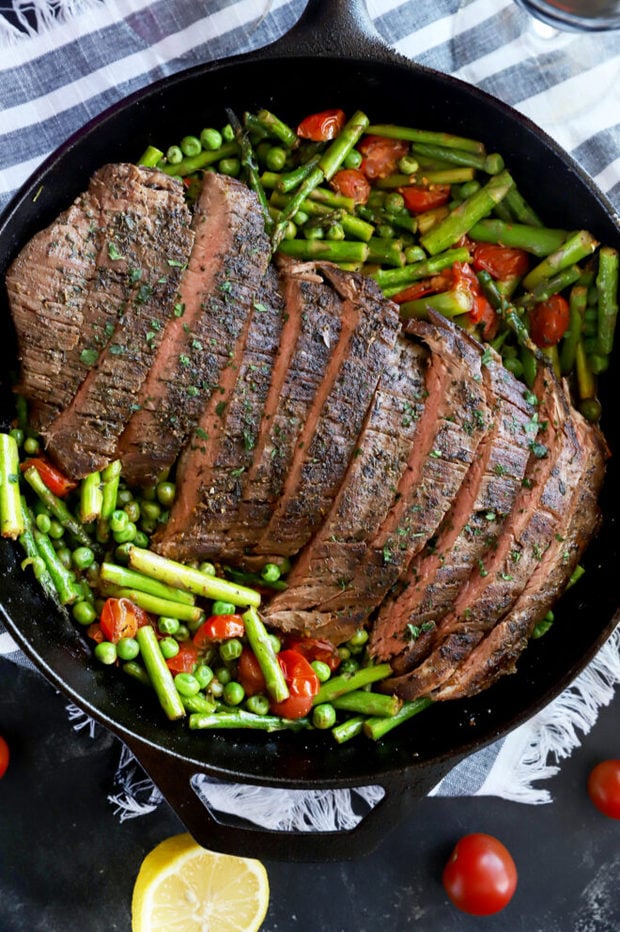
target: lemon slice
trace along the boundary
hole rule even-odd
[[[132,932],[156,932],[161,929],[170,932],[258,932],[265,917],[269,901],[269,885],[266,870],[260,861],[212,852],[198,845],[189,834],[180,834],[167,839],[156,846],[144,859],[135,882],[132,901]]]

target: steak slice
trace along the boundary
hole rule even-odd
[[[251,300],[251,312],[243,326],[232,357],[222,372],[218,388],[206,404],[195,433],[184,449],[177,466],[177,486],[179,493],[171,510],[169,520],[153,538],[154,550],[179,560],[212,557],[222,559],[227,548],[229,528],[238,515],[243,473],[251,466],[259,427],[263,417],[284,318],[284,305],[279,292],[276,271],[268,267],[262,284]]]
[[[498,355],[480,345],[478,349],[484,362],[482,372],[487,402],[491,415],[491,424],[478,449],[476,458],[433,540],[412,562],[393,593],[384,602],[372,627],[370,650],[377,659],[389,659],[405,650],[410,665],[424,654],[431,641],[430,633],[440,618],[450,610],[463,584],[486,550],[494,545],[500,534],[505,517],[510,512],[521,485],[529,457],[532,434],[538,431],[534,407],[526,399],[528,392],[504,367]],[[413,641],[410,633],[418,636]]]
[[[384,298],[373,281],[356,273],[347,273],[327,264],[317,264],[315,268],[325,280],[325,288],[334,288],[342,302],[340,335],[330,353],[323,378],[307,411],[277,504],[267,527],[253,548],[255,554],[287,556],[297,553],[307,542],[322,522],[343,479],[369,406],[382,373],[392,363],[395,343],[400,327],[397,306]]]
[[[408,463],[415,440],[418,421],[424,409],[425,377],[428,355],[424,347],[402,336],[397,342],[395,362],[383,372],[358,440],[356,454],[352,459],[328,516],[315,537],[302,552],[287,580],[289,588],[264,608],[266,620],[283,630],[292,630],[308,634],[321,627],[321,634],[337,643],[352,632],[362,619],[344,619],[342,624],[328,614],[307,611],[321,602],[336,580],[341,588],[353,574],[366,549],[366,540],[385,517],[393,503],[394,492]]]
[[[110,164],[93,173],[88,189],[50,226],[36,235],[22,250],[7,273],[6,283],[18,340],[18,353],[21,364],[19,391],[29,401],[31,425],[40,431],[69,407],[78,390],[107,346],[122,347],[116,331],[129,303],[142,300],[143,311],[147,312],[149,289],[156,293],[158,301],[172,304],[181,269],[167,265],[167,258],[185,264],[191,247],[190,216],[184,201],[182,184],[159,171],[126,164]],[[82,469],[60,450],[63,468],[75,475]],[[158,275],[166,280],[157,283]]]
[[[229,364],[238,338],[251,310],[269,261],[269,246],[256,196],[241,182],[224,175],[207,172],[194,211],[192,223],[195,239],[188,266],[183,275],[173,317],[167,325],[164,337],[138,395],[136,408],[119,439],[115,456],[123,461],[123,475],[130,484],[145,484],[154,482],[163,469],[172,464],[194,428],[207,401],[219,383],[222,370]]]
[[[544,618],[550,608],[565,589],[585,547],[596,531],[600,520],[600,511],[596,502],[604,478],[605,447],[599,432],[581,418],[578,412],[572,412],[583,453],[583,471],[574,491],[568,515],[565,535],[557,533],[511,611],[498,622],[458,669],[433,695],[434,700],[450,700],[474,695],[492,685],[503,675],[515,672],[517,660],[526,647],[535,625]]]
[[[289,576],[289,589],[266,608],[266,616],[273,625],[294,624],[306,631],[322,629],[331,624],[358,626],[377,607],[410,561],[436,530],[469,469],[478,446],[487,429],[489,415],[481,384],[480,355],[453,325],[442,319],[433,323],[417,322],[407,325],[431,350],[430,362],[425,373],[423,411],[416,410],[415,442],[410,445],[407,462],[397,483],[390,490],[391,503],[370,523],[364,541],[345,543],[339,549],[320,535]],[[296,616],[278,614],[278,608],[298,611]],[[414,404],[417,392],[415,384],[408,404]]]
[[[545,424],[545,445],[537,440],[533,447],[523,486],[504,525],[501,537],[479,562],[462,588],[452,609],[430,633],[430,648],[425,659],[408,672],[409,658],[405,653],[394,659],[393,665],[396,675],[385,682],[385,687],[406,699],[429,694],[449,678],[493,626],[514,604],[557,534],[561,534],[574,488],[583,470],[583,456],[562,388],[553,375],[542,372],[538,382],[541,422]]]

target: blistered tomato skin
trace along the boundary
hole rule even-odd
[[[595,766],[588,777],[588,793],[593,804],[605,816],[616,819],[620,819],[620,760],[606,760]]]
[[[506,847],[495,837],[482,833],[474,833],[465,836],[458,841],[444,869],[442,877],[443,886],[452,902],[457,908],[466,913],[479,916],[488,915],[499,912],[510,902],[517,886],[517,870],[513,859]]]

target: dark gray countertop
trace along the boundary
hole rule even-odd
[[[262,932],[364,932],[413,928],[420,932],[471,932],[486,928],[495,932],[618,932],[620,928],[620,821],[605,818],[591,806],[584,788],[589,769],[602,758],[620,757],[619,694],[611,705],[602,711],[595,727],[549,785],[554,798],[551,805],[526,806],[493,798],[424,799],[410,818],[387,837],[376,851],[360,860],[322,864],[296,864],[265,861],[271,885],[270,907]],[[0,660],[0,730],[11,744],[11,766],[0,783],[0,925],[1,932],[129,932],[132,885],[143,857],[161,840],[185,829],[166,805],[146,816],[120,823],[106,797],[120,753],[119,741],[100,728],[94,740],[85,731],[74,731],[66,713],[67,700],[36,674]],[[481,919],[465,916],[450,905],[439,882],[442,868],[456,839],[473,830],[498,835],[510,849],[519,869],[519,887],[510,905],[498,915]]]

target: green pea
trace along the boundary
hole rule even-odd
[[[201,140],[194,136],[188,135],[181,140],[180,147],[185,157],[192,157],[198,155],[202,149]]]
[[[134,499],[130,500],[123,507],[123,511],[127,514],[129,521],[136,523],[139,519],[141,515],[141,511],[140,504]]]
[[[348,674],[356,672],[359,668],[359,662],[351,657],[351,658],[343,660],[339,668],[339,673],[344,674]]]
[[[40,445],[38,440],[34,437],[26,437],[23,444],[23,448],[25,453],[30,456],[37,455],[40,451]]]
[[[222,129],[221,135],[222,135],[224,141],[229,142],[234,141],[235,137],[234,129],[230,124],[226,124]]]
[[[98,661],[105,665],[111,665],[115,663],[117,659],[117,649],[114,643],[107,641],[102,641],[95,646],[94,655]]]
[[[199,663],[194,672],[194,675],[198,681],[201,689],[206,689],[212,681],[214,676],[213,671],[210,666],[204,663]]]
[[[60,540],[64,535],[64,529],[62,525],[56,519],[51,519],[49,527],[47,533],[49,537],[53,540]]]
[[[284,239],[290,240],[294,240],[297,236],[297,227],[293,221],[288,221],[285,230],[284,235]]]
[[[153,534],[157,527],[157,521],[149,519],[142,518],[140,522],[140,530],[147,535]]]
[[[183,159],[183,153],[179,145],[173,145],[168,148],[166,152],[166,158],[169,164],[174,165],[179,164]]]
[[[377,235],[382,238],[390,239],[395,237],[395,230],[393,226],[389,224],[381,224],[377,226]]]
[[[303,227],[305,223],[307,223],[309,219],[309,215],[305,212],[300,210],[295,213],[293,220],[297,227]]]
[[[276,146],[272,146],[266,154],[265,159],[265,163],[267,168],[272,171],[281,171],[285,165],[287,157],[287,152],[282,147]]]
[[[141,507],[141,517],[148,521],[157,521],[161,514],[161,505],[157,502],[144,502]]]
[[[204,573],[204,574],[212,577],[216,575],[216,569],[212,562],[204,562],[200,563],[199,568],[200,572]]]
[[[232,638],[223,642],[219,646],[219,655],[223,661],[228,662],[238,659],[242,652],[243,646],[240,640],[236,638]]]
[[[343,660],[350,659],[351,653],[348,647],[342,646],[337,649],[338,656]]]
[[[159,647],[164,658],[168,659],[177,655],[180,649],[178,641],[173,637],[164,637],[159,642]]]
[[[314,660],[310,664],[320,682],[323,683],[330,679],[332,671],[327,663],[318,660]]]
[[[201,693],[198,693],[192,696],[181,696],[181,700],[184,707],[188,712],[210,713],[216,710],[217,706],[214,701]]]
[[[281,575],[280,567],[274,563],[267,563],[262,568],[260,574],[265,581],[272,582],[279,580]]]
[[[374,208],[378,207],[382,207],[386,196],[384,191],[374,189],[370,192],[367,203],[369,207]]]
[[[77,569],[86,569],[91,566],[94,561],[94,551],[89,547],[83,546],[75,549],[72,554],[73,563]]]
[[[224,686],[232,680],[232,675],[230,671],[227,667],[220,667],[215,670],[215,676],[220,683]]]
[[[18,428],[13,428],[8,432],[13,438],[18,446],[19,448],[24,442],[24,438],[25,436],[24,431]]]
[[[459,193],[463,199],[467,198],[478,191],[481,186],[479,182],[474,180],[472,180],[461,185]]]
[[[35,523],[38,529],[43,533],[48,534],[51,527],[51,520],[48,514],[41,513],[36,515],[35,519]]]
[[[338,222],[335,222],[330,224],[327,230],[326,237],[329,241],[339,242],[345,239],[345,232],[342,224]]]
[[[194,675],[190,673],[184,673],[182,672],[175,675],[174,682],[177,690],[180,695],[188,696],[192,696],[200,691],[200,684]]]
[[[243,700],[245,696],[245,692],[242,685],[235,681],[231,681],[224,685],[223,698],[227,705],[238,706]]]
[[[113,535],[115,542],[120,544],[134,541],[137,531],[137,527],[133,522],[129,522],[125,528],[121,531],[114,532]]]
[[[175,639],[178,641],[184,641],[189,640],[190,636],[190,632],[188,626],[181,623],[178,628],[175,634]]]
[[[129,522],[129,517],[125,511],[121,509],[117,509],[112,512],[109,520],[109,524],[111,532],[119,532],[125,529]]]
[[[209,151],[214,151],[222,147],[223,141],[222,134],[217,130],[213,128],[204,128],[200,135],[200,141],[203,148]]]
[[[315,728],[323,730],[331,728],[335,724],[336,718],[336,713],[334,707],[329,703],[322,703],[314,706],[312,713],[312,722]]]
[[[405,204],[403,196],[395,192],[386,195],[384,205],[385,209],[389,214],[397,213],[402,210]]]
[[[65,546],[60,546],[56,552],[57,556],[62,563],[65,568],[70,569],[72,565],[72,553],[70,549]]]
[[[344,167],[348,169],[358,169],[363,161],[363,157],[361,153],[356,149],[352,149],[347,155],[344,160]]]
[[[129,552],[133,542],[125,542],[127,543],[120,544],[116,547],[114,553],[115,559],[119,564],[127,566],[129,562]]]
[[[208,689],[210,693],[213,698],[218,699],[223,695],[224,685],[219,680],[214,678],[209,685]]]
[[[303,233],[305,239],[310,240],[317,240],[325,238],[325,232],[323,228],[318,226],[308,226],[304,228]]]
[[[413,174],[418,171],[419,165],[415,158],[409,155],[404,155],[398,162],[398,167],[400,172],[407,175]]]
[[[221,615],[236,614],[236,606],[232,603],[221,600],[215,600],[212,605],[212,615]]]
[[[237,177],[240,171],[241,164],[239,159],[235,158],[224,158],[218,164],[218,168],[221,174],[233,177]]]
[[[160,504],[167,508],[171,506],[175,499],[176,491],[176,487],[175,483],[168,481],[161,481],[156,488],[156,495]]]
[[[176,618],[164,616],[160,616],[157,623],[159,632],[165,635],[175,635],[180,625],[180,621]]]
[[[156,497],[156,485],[144,487],[141,491],[141,501],[155,501]]]
[[[143,530],[137,529],[133,541],[129,543],[141,548],[147,548],[149,544],[149,538]]]
[[[139,655],[140,651],[138,642],[133,637],[126,637],[119,640],[116,646],[119,659],[126,661],[134,660]]]
[[[134,496],[130,489],[124,488],[119,488],[117,495],[117,503],[119,507],[124,507],[130,502],[134,500]]]
[[[89,601],[82,600],[75,603],[72,607],[72,616],[78,624],[86,626],[94,622],[97,616],[95,608]]]
[[[355,633],[347,642],[349,647],[357,647],[365,645],[367,643],[369,636],[367,629],[359,628]]]
[[[258,715],[265,715],[269,712],[270,706],[268,698],[260,693],[247,698],[245,705],[247,710],[252,713]]]

